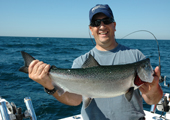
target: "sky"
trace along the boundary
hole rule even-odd
[[[89,38],[89,10],[97,4],[108,4],[113,12],[116,23],[116,38],[121,38],[130,33],[139,30],[147,30],[151,32],[155,35],[157,39],[163,39],[170,40],[170,0],[0,0],[0,36],[14,36],[37,37],[60,37],[83,38]],[[152,35],[146,32],[138,32],[125,38],[130,39],[154,39]]]

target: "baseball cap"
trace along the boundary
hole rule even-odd
[[[102,13],[106,15],[107,17],[111,18],[111,16],[114,20],[114,17],[112,11],[108,5],[106,4],[107,5],[97,4],[95,7],[91,8],[89,12],[89,15],[90,23],[94,15],[98,13]]]

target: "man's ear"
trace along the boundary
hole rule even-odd
[[[93,31],[91,26],[89,26],[89,28],[91,32],[92,36],[93,35]]]
[[[116,22],[112,23],[114,24],[114,31],[116,31]]]

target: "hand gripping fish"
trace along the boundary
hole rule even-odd
[[[68,92],[82,95],[85,99],[85,108],[89,105],[93,97],[94,98],[106,98],[118,96],[124,94],[128,101],[130,101],[132,97],[134,89],[136,89],[144,83],[147,82],[151,83],[153,80],[153,70],[150,64],[150,59],[148,58],[138,62],[129,64],[122,65],[118,65],[104,66],[99,65],[92,55],[89,55],[89,57],[85,62],[82,67],[83,68],[73,69],[61,69],[54,66],[51,66],[51,67],[49,71],[49,75],[52,80],[54,85],[58,90],[58,94],[60,95],[64,94],[64,92],[68,91]],[[18,70],[22,72],[28,73],[28,68],[30,63],[34,60],[35,60],[32,56],[27,53],[22,51],[21,53],[24,59],[25,63],[25,65]],[[135,79],[136,77],[141,78],[139,79]]]

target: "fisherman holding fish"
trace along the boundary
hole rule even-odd
[[[112,11],[108,5],[103,5],[99,4],[94,7],[90,9],[89,15],[90,23],[89,28],[96,41],[96,46],[91,50],[87,53],[75,59],[73,63],[72,68],[82,68],[84,62],[88,59],[91,54],[99,65],[113,65],[133,63],[145,59],[145,57],[140,51],[136,49],[132,49],[122,45],[116,42],[115,38],[116,24]],[[145,81],[138,89],[134,90],[132,98],[131,97],[129,102],[125,96],[126,95],[121,95],[116,97],[108,98],[97,98],[91,99],[88,105],[86,109],[83,104],[81,113],[84,120],[144,120],[143,102],[142,97],[146,103],[151,105],[153,104],[157,104],[162,97],[163,92],[159,84],[160,71],[158,66],[154,69],[153,81],[150,83]],[[46,92],[52,95],[59,101],[67,105],[75,106],[80,105],[82,101],[86,104],[84,100],[85,98],[84,96],[73,93],[66,92],[60,96],[52,83],[51,77],[50,79],[49,74],[50,65],[38,60],[34,60],[29,66],[28,70],[29,72],[29,77],[40,84],[45,88]],[[137,81],[141,79],[137,75],[135,78]],[[101,88],[102,91],[106,88]],[[112,87],[117,86],[116,84]],[[122,84],[120,80],[120,84]],[[123,85],[122,88],[123,90]]]

